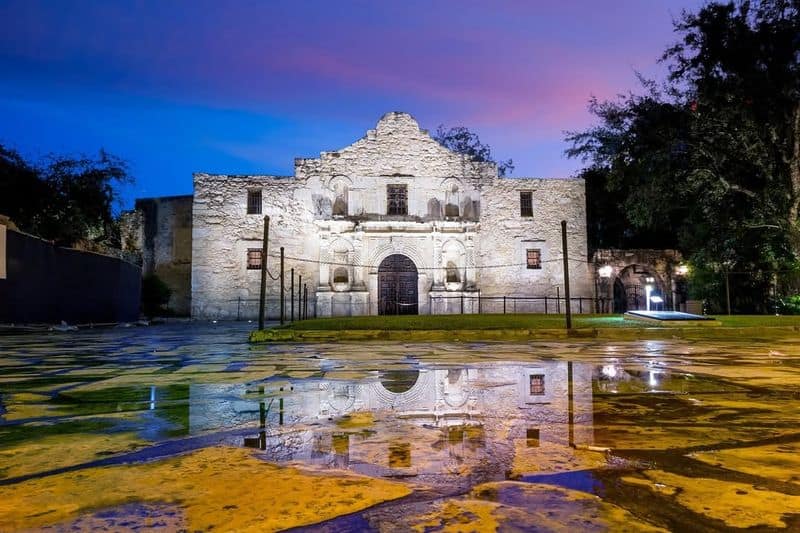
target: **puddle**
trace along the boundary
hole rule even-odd
[[[789,342],[706,343],[678,341],[614,343],[447,344],[425,345],[403,344],[248,346],[245,326],[234,324],[190,325],[0,338],[3,371],[0,399],[0,529],[199,529],[226,527],[265,530],[307,526],[332,531],[397,528],[407,530],[521,528],[654,531],[679,530],[715,531],[747,527],[765,530],[800,529],[800,481],[796,456],[800,447],[800,344]],[[286,481],[273,487],[275,475]]]

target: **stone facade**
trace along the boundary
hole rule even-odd
[[[259,270],[247,268],[248,251],[262,248],[263,215],[270,216],[268,268],[274,277],[279,271],[280,248],[284,247],[288,317],[291,267],[308,288],[309,316],[376,314],[382,311],[379,266],[389,257],[399,254],[410,259],[416,270],[416,300],[412,311],[422,314],[460,311],[462,296],[468,301],[464,312],[477,312],[476,296],[554,296],[563,286],[560,220],[567,220],[572,296],[594,297],[587,255],[584,182],[576,179],[499,178],[495,164],[474,162],[441,146],[406,113],[388,113],[361,139],[340,151],[322,152],[319,158],[296,159],[294,177],[195,174],[191,232],[191,308],[193,317],[229,319],[256,317],[260,280]],[[406,202],[401,211],[391,215],[387,191],[392,187],[405,192]],[[269,280],[268,316],[278,316],[279,282]],[[261,213],[248,214],[248,191],[261,192]],[[521,216],[521,193],[530,193],[533,216]],[[527,268],[527,250],[537,250],[540,268]],[[542,311],[536,306],[525,311]]]
[[[137,199],[135,212],[128,213],[123,225],[123,250],[139,250],[142,257],[142,275],[155,274],[171,288],[172,294],[167,307],[178,316],[186,316],[190,315],[191,283],[192,226],[192,210],[193,196],[188,195],[168,197]]]

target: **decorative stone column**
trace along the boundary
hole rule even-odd
[[[433,281],[431,290],[444,290],[445,286],[444,285],[445,274],[442,256],[442,241],[437,226],[434,225],[432,233],[433,246],[433,250],[432,267],[433,265],[432,277]]]
[[[465,290],[476,289],[477,287],[475,260],[474,241],[473,239],[474,235],[472,232],[465,234],[465,240],[466,258],[465,256],[466,273],[464,283]]]
[[[319,267],[319,282],[318,291],[330,291],[330,276],[331,266],[329,263],[331,260],[331,255],[329,250],[330,236],[327,232],[323,233],[321,232],[319,237],[320,249],[319,258],[320,262]]]

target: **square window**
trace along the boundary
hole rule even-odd
[[[540,439],[540,432],[538,428],[527,428],[526,433],[526,441],[527,447],[539,447]]]
[[[520,191],[520,217],[533,217],[532,192],[530,191]]]
[[[247,214],[262,214],[262,190],[249,190],[247,198]]]
[[[387,215],[407,215],[407,200],[408,198],[406,185],[387,185]]]
[[[545,395],[545,376],[541,374],[531,374],[529,377],[529,387],[530,395]]]
[[[527,269],[541,269],[541,249],[526,249],[526,261]]]
[[[260,270],[262,261],[262,249],[248,249],[247,254],[247,269]]]

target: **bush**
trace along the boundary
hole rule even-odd
[[[782,314],[793,315],[800,315],[800,295],[794,295],[784,298],[781,302],[780,311]]]
[[[172,294],[172,290],[159,277],[154,274],[149,274],[142,279],[142,294],[141,298],[143,311],[146,316],[150,318],[157,315],[169,313],[164,306],[167,305]]]

